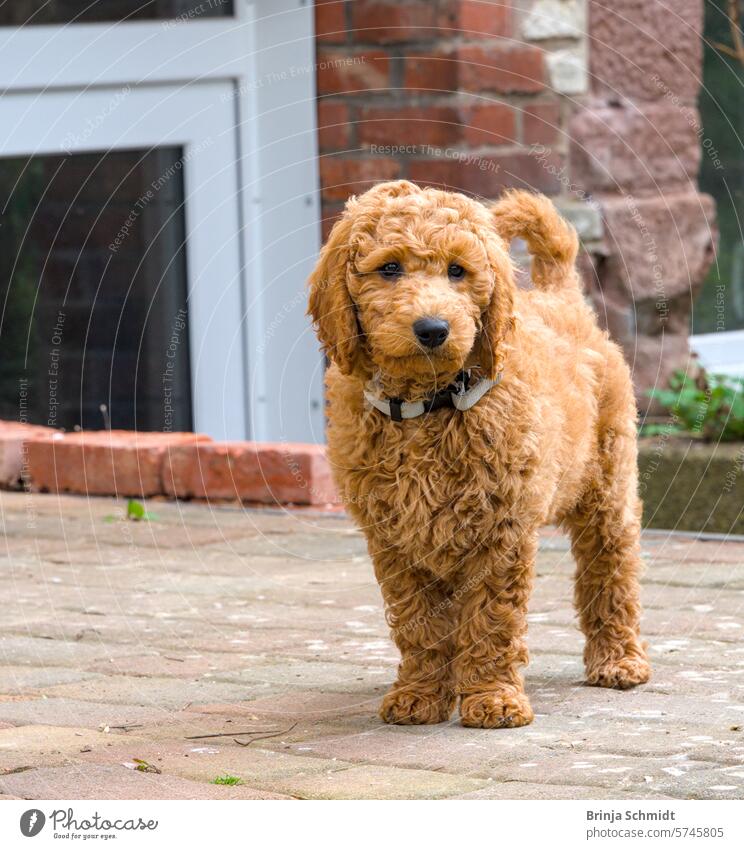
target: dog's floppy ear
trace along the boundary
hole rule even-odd
[[[489,378],[495,379],[502,369],[503,348],[514,327],[514,290],[515,286],[513,265],[507,249],[499,237],[494,234],[494,238],[488,246],[488,255],[494,278],[494,285],[490,301],[482,316],[482,326],[480,342],[480,360],[481,366]]]
[[[316,266],[309,279],[309,296],[308,313],[314,322],[323,350],[338,367],[343,374],[350,374],[353,370],[361,347],[360,330],[351,298],[347,286],[347,267],[350,260],[349,240],[351,229],[351,216],[346,212],[334,225],[327,241],[322,249]]]

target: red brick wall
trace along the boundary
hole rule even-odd
[[[580,258],[584,276],[600,320],[623,346],[631,364],[641,407],[647,407],[646,389],[689,364],[689,313],[712,256],[714,211],[711,199],[697,192],[700,145],[696,100],[701,74],[702,0],[680,0],[674,9],[644,0],[521,0],[497,2],[459,0],[316,0],[318,110],[324,236],[349,195],[362,192],[376,181],[401,177],[491,198],[507,186],[520,186],[557,196],[560,207],[575,223],[587,249]]]
[[[316,0],[318,115],[324,234],[350,194],[360,193],[376,181],[404,177],[425,184],[443,186],[491,198],[508,185],[525,185],[551,194],[560,189],[555,175],[566,161],[567,150],[562,129],[565,118],[559,96],[549,88],[544,50],[519,37],[519,12],[508,2],[475,2],[463,0]],[[552,147],[549,155],[540,161],[528,151],[534,143]]]

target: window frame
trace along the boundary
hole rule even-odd
[[[194,428],[215,438],[323,442],[323,361],[304,310],[304,284],[319,248],[319,210],[315,95],[313,7],[300,0],[235,0],[235,17],[180,20],[0,27],[0,125],[11,129],[0,140],[0,157],[179,144],[183,146],[193,410]],[[90,116],[101,115],[114,95],[126,87],[130,92],[88,136],[79,132]],[[271,337],[272,320],[281,315],[280,344]],[[216,242],[214,232],[228,234]],[[198,282],[217,281],[211,288]]]

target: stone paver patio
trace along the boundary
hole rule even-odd
[[[530,619],[531,664],[525,677],[537,718],[528,728],[491,731],[465,729],[456,724],[409,728],[384,726],[376,716],[377,702],[393,678],[396,661],[362,536],[341,516],[151,502],[152,522],[122,521],[125,504],[114,500],[1,493],[2,617],[0,621],[0,795],[25,798],[623,798],[742,798],[744,794],[744,648],[742,624],[744,544],[655,534],[645,536],[644,629],[656,669],[652,683],[627,694],[582,686],[581,643],[570,604],[573,563],[564,536],[544,535]],[[225,774],[243,779],[236,787],[212,783]]]

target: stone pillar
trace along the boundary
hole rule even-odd
[[[570,123],[570,171],[572,183],[582,186],[600,206],[604,225],[604,241],[593,253],[594,273],[589,290],[602,321],[624,348],[632,367],[641,411],[648,409],[647,389],[665,384],[673,370],[691,368],[688,342],[691,308],[713,257],[715,238],[715,211],[712,199],[697,190],[701,130],[696,102],[702,71],[703,0],[680,0],[672,5],[641,0],[589,0],[589,49],[590,95],[573,113]]]

